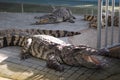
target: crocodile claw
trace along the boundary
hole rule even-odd
[[[20,59],[23,60],[30,58],[30,54],[21,54]]]

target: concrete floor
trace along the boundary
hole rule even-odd
[[[73,67],[65,65],[65,71],[63,72],[59,72],[46,68],[46,64],[45,61],[38,59],[32,57],[24,61],[21,61],[19,57],[20,49],[20,47],[8,47],[0,49],[0,76],[14,80],[119,80],[120,78],[120,66],[119,59],[116,59],[104,57],[102,58],[106,58],[107,61],[108,59],[108,67],[104,69],[98,70],[89,69],[82,67]],[[34,16],[39,16],[44,14],[36,13],[7,13],[1,12],[0,15],[0,29],[15,28],[23,28],[21,29],[29,28],[46,29],[61,30],[80,31],[81,31],[82,34],[67,38],[61,38],[65,41],[72,44],[76,45],[83,44],[88,45],[92,47],[96,48],[97,34],[97,33],[96,29],[92,29],[88,28],[88,22],[82,21],[83,16],[75,15],[77,19],[76,18],[75,23],[64,22],[62,23],[56,24],[38,25],[29,25],[34,22],[35,22]],[[114,41],[115,42],[117,42],[118,30],[117,26],[116,28],[115,26]],[[102,45],[104,45],[104,29],[102,29]],[[108,43],[110,42],[110,27],[109,30],[109,39],[108,37],[109,42]],[[100,57],[102,57],[101,55]]]

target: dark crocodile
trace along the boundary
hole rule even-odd
[[[93,28],[97,28],[97,16],[93,15],[84,15],[84,19],[85,21],[89,21],[89,27]],[[114,16],[113,19],[114,19],[113,22],[114,27],[115,26],[119,26],[119,17],[118,16]],[[111,21],[111,15],[109,15],[108,18],[107,22],[108,26],[111,26],[112,22]],[[106,23],[105,22],[105,16],[102,16],[102,22],[101,22],[102,24],[102,28],[105,27]]]

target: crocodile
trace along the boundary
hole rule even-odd
[[[51,24],[63,22],[68,22],[72,23],[76,22],[72,19],[76,19],[72,14],[71,10],[67,8],[63,7],[59,7],[61,8],[55,9],[51,12],[53,13],[51,13],[38,17],[37,16],[34,18],[39,20],[32,24],[37,24],[35,25],[42,24]]]
[[[92,28],[97,28],[97,16],[95,15],[84,15],[84,19],[82,20],[89,21],[89,27]],[[114,16],[113,19],[114,19],[113,22],[114,27],[115,26],[119,26],[119,17],[118,16]],[[105,21],[105,15],[103,15],[102,18],[101,25],[102,23],[102,28],[104,28],[106,24]],[[111,15],[108,15],[108,19],[107,22],[108,26],[111,26],[111,22],[112,24],[111,19]]]
[[[94,68],[96,69],[104,67],[107,62],[103,59],[99,58],[102,55],[109,53],[109,51],[105,49],[101,49],[99,50],[89,47],[85,45],[73,46],[75,45],[69,44],[59,39],[49,35],[43,35],[45,34],[37,35],[29,35],[22,33],[19,34],[7,34],[6,36],[0,37],[0,48],[6,47],[9,46],[21,46],[22,48],[20,55],[22,55],[19,57],[23,60],[24,60],[31,56],[31,55],[37,58],[41,59],[46,60],[46,66],[49,68],[54,69],[58,71],[64,71],[64,66],[61,64],[66,64],[72,66],[77,66],[75,67],[83,66],[87,68]]]
[[[60,30],[52,30],[38,29],[2,29],[4,30],[0,30],[0,36],[3,36],[7,34],[13,34],[11,33],[17,34],[22,33],[32,35],[43,34],[50,35],[56,37],[64,37],[77,35],[82,34],[78,31],[74,31]]]

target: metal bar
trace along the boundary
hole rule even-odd
[[[109,49],[115,47],[120,46],[120,43],[116,43],[118,44],[114,44],[107,47]]]
[[[23,14],[24,10],[23,3],[21,3],[21,11]]]
[[[98,28],[97,33],[97,48],[100,49],[101,47],[101,14],[102,10],[101,12],[102,8],[102,0],[98,0],[98,10],[97,23],[98,21],[97,26],[98,27],[97,30]]]
[[[114,38],[113,39],[114,31],[114,24],[113,26],[114,22],[114,12],[115,2],[116,1],[112,0],[112,8],[111,21],[111,45],[113,45],[113,40]]]
[[[120,0],[119,1],[119,32],[118,41],[120,44]]]
[[[101,5],[101,26],[102,26],[102,20],[103,22],[102,18],[103,6],[103,0],[102,0]],[[102,28],[102,27],[101,27],[101,28]]]
[[[106,0],[106,9],[105,22],[105,47],[107,47],[108,39],[108,12],[109,0]]]

